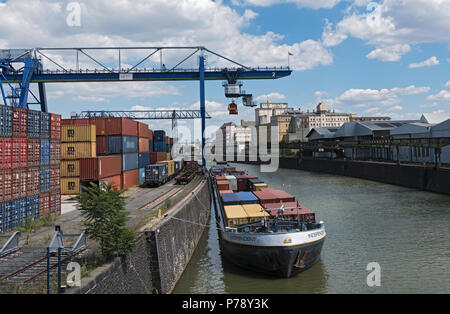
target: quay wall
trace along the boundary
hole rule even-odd
[[[326,173],[372,180],[390,184],[450,195],[450,169],[444,168],[437,168],[429,166],[411,165],[378,162],[362,161],[320,159],[306,158],[301,159],[295,158],[280,158],[280,168],[296,169],[300,170]]]
[[[211,197],[207,180],[203,180],[183,201],[175,205],[166,216],[164,216],[158,224],[140,234],[138,238],[138,243],[134,251],[124,258],[117,258],[111,263],[97,269],[86,279],[82,279],[81,288],[71,288],[65,292],[71,294],[168,294],[172,291],[188,263],[208,222],[211,208]]]

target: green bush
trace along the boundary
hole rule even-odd
[[[89,187],[83,187],[83,191],[77,197],[78,203],[77,207],[81,212],[84,219],[83,225],[85,226],[87,236],[99,243],[102,254],[104,258],[109,259],[116,256],[125,256],[132,251],[135,246],[136,240],[136,235],[125,227],[128,218],[128,214],[125,210],[125,198],[122,191],[118,191],[112,184],[107,184],[102,182],[98,185],[91,183]]]

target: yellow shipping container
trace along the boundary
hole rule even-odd
[[[64,195],[75,195],[79,193],[80,193],[80,178],[78,177],[73,177],[71,178],[61,178],[60,189],[61,187],[61,194]]]
[[[167,164],[168,168],[168,176],[170,176],[174,174],[175,172],[175,165],[173,160],[168,160],[170,161],[164,161],[158,162],[162,164]]]
[[[78,160],[64,160],[62,161],[61,162],[60,169],[60,173],[61,177],[79,177],[80,175],[80,161]]]
[[[227,222],[227,226],[230,227],[234,226],[248,223],[248,216],[246,212],[242,206],[240,205],[235,205],[231,206],[224,206],[225,213]]]
[[[263,208],[261,205],[257,204],[251,204],[247,205],[242,205],[243,208],[247,214],[249,219],[248,221],[251,222],[255,222],[260,221],[264,219],[264,217],[269,218],[270,216]]]
[[[79,159],[83,158],[96,157],[96,142],[79,142],[75,143],[61,143],[61,160],[70,160]]]
[[[61,128],[61,143],[84,142],[96,142],[96,125],[62,125]]]
[[[264,183],[259,183],[261,184],[254,184],[255,191],[260,191],[265,188],[268,188],[268,185]]]

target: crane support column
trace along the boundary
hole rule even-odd
[[[205,152],[204,153],[205,147],[205,130],[206,126],[205,111],[205,81],[204,60],[204,56],[202,53],[199,57],[199,64],[200,86],[200,101],[201,121],[202,125],[201,129],[202,135],[202,169],[203,175],[206,171],[206,167]]]

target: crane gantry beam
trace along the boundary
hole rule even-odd
[[[29,104],[40,104],[42,111],[47,112],[46,83],[105,82],[162,81],[200,81],[200,113],[202,120],[202,133],[204,135],[206,114],[205,107],[205,80],[223,80],[234,86],[241,80],[277,79],[288,76],[292,73],[289,67],[279,67],[267,68],[246,66],[201,46],[193,47],[89,47],[55,48],[11,49],[0,50],[0,88],[4,104],[28,109]],[[206,58],[210,55],[218,60],[224,60],[233,64],[233,68],[206,68]],[[180,66],[195,55],[198,57],[198,68],[181,68]],[[168,66],[164,64],[163,54],[169,51],[177,51],[176,62],[173,54],[169,61],[174,64]],[[159,67],[146,68],[142,66],[148,61],[154,64],[159,52]],[[205,139],[202,135],[202,159],[204,172],[206,165],[204,155]],[[35,82],[38,86],[38,97],[31,92],[30,87]],[[128,55],[127,63],[132,61],[132,65],[124,63],[122,54],[125,50]],[[43,60],[52,64],[55,69],[44,68]],[[81,66],[80,57],[88,61],[85,68]],[[3,85],[8,86],[11,92],[7,94]],[[135,57],[144,51],[145,58]],[[100,52],[100,56],[94,55],[93,51]],[[35,102],[29,102],[30,94]]]
[[[150,120],[173,119],[183,119],[181,120],[190,119],[201,119],[201,110],[137,110],[115,111],[109,111],[103,110],[101,111],[83,111],[79,114],[73,116],[73,118],[94,118],[117,117],[126,118],[134,120]],[[207,112],[205,115],[205,119],[211,119],[211,117]]]

